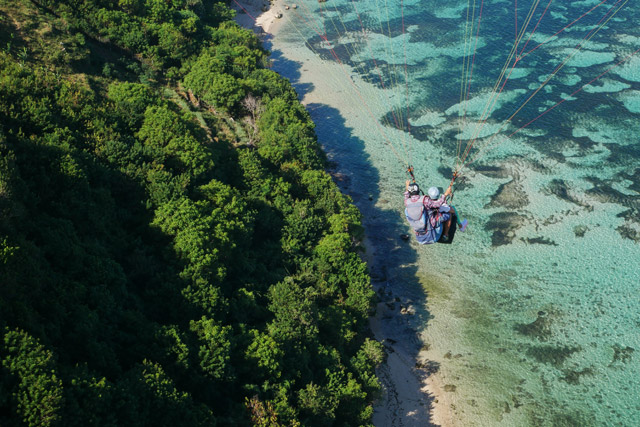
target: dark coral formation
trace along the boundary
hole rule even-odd
[[[517,332],[530,337],[534,337],[545,342],[550,337],[551,333],[552,318],[544,311],[539,311],[536,320],[530,323],[525,323],[517,324],[514,328]]]
[[[573,230],[576,237],[584,237],[584,236],[588,230],[589,230],[587,226],[583,225],[577,225],[579,226],[575,226]]]
[[[572,346],[560,345],[556,346],[552,345],[540,345],[536,346],[531,346],[526,353],[528,356],[533,358],[540,363],[549,364],[559,369],[569,357],[574,353],[581,350],[581,347],[577,346]]]
[[[588,195],[603,203],[615,203],[623,206],[630,207],[636,206],[640,200],[640,196],[632,196],[626,195],[615,189],[606,181],[596,177],[587,177],[586,180],[592,184],[594,187],[586,191]]]
[[[506,178],[510,176],[510,172],[505,168],[501,166],[477,165],[472,164],[470,167],[471,169],[488,177],[495,178]]]
[[[625,176],[625,178],[631,181],[632,181],[632,183],[629,187],[629,189],[633,190],[639,193],[640,193],[640,168],[636,168],[633,173],[634,174]]]
[[[492,233],[492,246],[495,247],[512,243],[516,236],[516,231],[529,221],[526,216],[512,212],[499,212],[491,215],[487,224],[486,229]]]
[[[528,244],[540,244],[554,246],[558,246],[558,244],[554,241],[553,240],[542,237],[537,237],[535,238],[521,238],[522,241]]]
[[[579,370],[566,369],[562,371],[564,375],[560,378],[569,384],[574,385],[578,385],[580,382],[580,378],[585,375],[592,375],[594,372],[592,368],[588,367],[583,369]]]
[[[595,198],[602,203],[614,203],[629,208],[616,216],[626,219],[627,224],[621,225],[616,229],[622,237],[636,242],[640,242],[640,208],[640,196],[634,195],[627,195],[615,189],[607,182],[595,177],[589,177],[588,180],[593,184],[593,188],[587,191],[587,194]],[[638,186],[638,182],[634,180],[634,182],[631,188]],[[635,179],[638,174],[637,170],[631,178]],[[631,224],[635,224],[637,227],[632,227]]]
[[[570,188],[569,184],[565,181],[561,179],[553,179],[547,187],[547,190],[552,194],[562,200],[575,204],[579,206],[588,207],[589,205],[579,199],[570,193]]]
[[[622,237],[636,242],[640,242],[640,232],[629,226],[625,225],[622,225],[618,227],[617,226],[616,230]]]
[[[622,346],[618,344],[613,344],[612,348],[614,352],[612,359],[611,365],[618,363],[625,363],[630,360],[635,349],[631,347],[627,346]]]
[[[485,206],[490,208],[501,207],[508,209],[521,209],[525,207],[529,204],[529,200],[522,186],[518,180],[515,178],[510,181],[499,186],[498,190],[496,192],[492,197],[490,202]]]

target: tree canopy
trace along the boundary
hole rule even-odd
[[[359,212],[332,181],[311,120],[288,81],[267,68],[267,53],[253,34],[230,21],[234,13],[223,3],[210,0],[20,0],[0,3],[0,357],[0,426],[90,425],[277,426],[371,425],[372,401],[380,388],[374,372],[385,356],[380,344],[369,338],[367,321],[374,297],[366,266],[358,254],[361,229]]]

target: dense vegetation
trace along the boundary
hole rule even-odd
[[[331,181],[310,120],[290,84],[268,69],[267,55],[254,35],[231,22],[232,13],[224,4],[209,0],[0,0],[0,425],[131,426],[252,425],[370,425],[372,399],[379,387],[374,370],[384,356],[380,344],[365,336],[373,295],[365,265],[358,256],[359,212]]]

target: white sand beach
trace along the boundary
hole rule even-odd
[[[272,35],[276,34],[280,25],[279,24],[283,22],[283,18],[278,18],[279,14],[283,14],[286,10],[284,0],[276,0],[271,2],[268,0],[241,0],[243,1],[233,2],[229,6],[237,12],[235,20],[239,25],[252,30],[258,33],[267,33]]]
[[[423,427],[430,426],[454,426],[450,409],[452,403],[444,391],[444,385],[436,375],[431,375],[429,361],[421,357],[421,343],[417,337],[417,332],[411,324],[411,317],[415,315],[415,308],[410,300],[402,295],[396,295],[388,288],[385,278],[372,274],[374,288],[379,298],[375,316],[371,318],[370,325],[376,339],[384,344],[387,354],[387,361],[377,372],[383,386],[383,395],[374,408],[373,424],[378,427],[397,426]],[[377,255],[375,247],[369,239],[365,238],[365,259],[371,267]]]
[[[394,426],[453,426],[450,401],[436,375],[430,375],[428,360],[420,360],[420,342],[418,333],[410,323],[410,318],[414,314],[410,302],[401,295],[396,295],[387,289],[385,281],[374,279],[374,289],[380,297],[375,316],[371,318],[370,325],[376,339],[384,343],[388,356],[387,361],[379,370],[378,374],[383,386],[383,395],[375,405],[373,421],[377,427]],[[264,0],[243,0],[230,5],[238,12],[236,22],[246,28],[251,29],[257,33],[268,35],[273,43],[282,25],[290,18],[287,14],[294,14],[293,3],[288,3],[283,0],[276,0],[271,3]],[[315,89],[305,94],[303,104],[307,105],[322,102],[323,96],[318,94],[330,92],[346,92],[345,88],[332,86],[330,81],[320,78],[314,79],[312,75],[314,58],[309,58],[305,64],[303,80],[314,84]],[[338,75],[345,72],[335,64],[323,63],[318,59],[317,72]],[[376,256],[375,243],[365,237],[366,254],[365,259],[371,267]],[[356,85],[366,93],[366,84],[352,76]],[[343,102],[358,104],[358,99],[352,96],[352,100],[342,98]]]

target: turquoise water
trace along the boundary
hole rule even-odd
[[[640,53],[612,68],[640,48],[640,4],[626,1],[517,1],[484,1],[479,34],[476,38],[480,2],[476,2],[473,28],[467,21],[473,14],[473,2],[349,0],[305,0],[285,13],[282,30],[271,40],[275,69],[293,81],[317,124],[319,138],[334,163],[339,182],[364,213],[364,221],[375,248],[375,272],[393,292],[421,306],[410,325],[418,331],[419,341],[406,334],[418,357],[430,363],[429,373],[446,386],[448,408],[456,425],[632,426],[640,424],[640,79]],[[401,210],[406,161],[412,163],[422,186],[447,186],[459,152],[477,135],[453,201],[470,223],[468,233],[457,233],[453,244],[422,247],[397,238],[408,231]],[[531,10],[531,19],[518,46],[523,55],[498,98],[492,95],[492,89]],[[473,64],[468,96],[463,90],[463,64]],[[596,6],[594,10],[553,39],[552,35]],[[561,101],[559,105],[524,128],[519,129]]]

